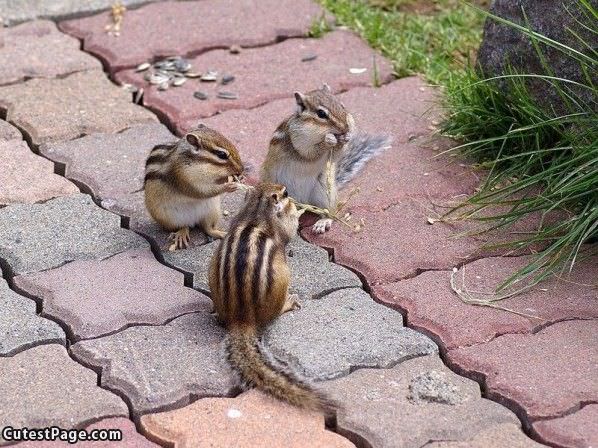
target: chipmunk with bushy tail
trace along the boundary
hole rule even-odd
[[[290,272],[286,259],[285,249],[289,241],[297,232],[301,213],[290,199],[286,188],[281,185],[263,183],[248,191],[245,205],[232,222],[229,232],[221,242],[212,259],[209,271],[209,284],[214,305],[219,321],[227,327],[226,353],[229,363],[245,385],[254,387],[279,399],[301,408],[328,412],[333,409],[334,404],[270,355],[260,341],[260,333],[280,315],[299,307],[295,295],[289,295]]]
[[[373,136],[356,130],[353,117],[339,100],[332,94],[329,86],[325,84],[321,88],[306,93],[294,92],[298,110],[279,125],[271,139],[267,156],[262,168],[261,179],[266,182],[280,183],[287,186],[290,195],[299,202],[327,209],[334,214],[337,208],[338,190],[356,175],[368,160],[390,147],[390,138],[386,136]],[[315,233],[323,233],[330,228],[332,220],[323,216],[312,226]]]
[[[225,232],[219,228],[221,217],[221,207],[220,196],[224,193],[236,191],[239,187],[231,179],[242,175],[244,168],[236,147],[219,132],[200,124],[197,128],[189,132],[176,143],[157,145],[151,151],[146,161],[144,185],[146,207],[151,216],[165,229],[171,232],[172,243],[170,250],[186,248],[190,242],[189,228],[198,226],[209,236],[215,238],[224,238]]]

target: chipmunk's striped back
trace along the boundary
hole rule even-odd
[[[172,160],[172,157],[176,147],[176,143],[169,144],[160,144],[153,147],[145,163],[145,171],[144,184],[151,180],[160,180],[165,182],[172,177],[170,173],[170,164]]]

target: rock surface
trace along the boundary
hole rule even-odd
[[[34,21],[3,30],[0,40],[0,60],[9,62],[0,65],[0,85],[16,82],[31,78],[49,78],[67,75],[75,72],[93,69],[101,70],[100,61],[79,50],[80,45],[79,41],[58,31],[55,24],[50,21]],[[5,17],[2,13],[2,1],[0,1],[0,17]]]
[[[25,83],[0,87],[0,109],[6,112],[6,120],[17,126],[28,135],[33,145],[73,139],[88,134],[100,132],[117,132],[135,124],[153,122],[157,121],[156,117],[149,111],[132,103],[130,94],[111,83],[100,70],[73,73],[62,79],[33,79]]]
[[[510,26],[500,23],[488,18],[484,28],[484,37],[479,51],[478,58],[482,68],[488,75],[504,75],[510,65],[519,73],[528,73],[553,76],[589,85],[581,66],[574,58],[555,48],[540,44],[541,54],[553,73],[546,73],[536,49],[530,38],[520,31]],[[502,18],[526,27],[561,44],[590,55],[588,48],[598,48],[598,36],[587,28],[590,12],[581,6],[581,2],[564,2],[560,0],[494,0],[490,12]],[[563,99],[553,85],[542,80],[531,80],[529,85],[535,98],[548,109],[552,107],[561,112],[569,112],[563,106]],[[593,102],[596,112],[596,104],[591,89],[576,88],[570,84],[563,84],[567,89],[571,89],[585,101]],[[595,71],[588,73],[594,85],[598,82],[598,76]],[[595,8],[596,2],[588,2]],[[576,35],[585,41],[585,46]]]
[[[0,209],[0,258],[4,259],[14,275],[39,271],[57,267],[74,260],[81,259],[103,258],[129,249],[147,247],[147,242],[141,237],[129,231],[120,228],[120,221],[119,217],[96,206],[88,195],[75,194],[65,197],[57,198],[41,204],[16,204]]]
[[[533,425],[534,431],[544,440],[553,444],[558,444],[568,448],[576,448],[593,447],[598,445],[598,404],[588,404],[581,409],[571,414],[555,419],[537,421]]]
[[[97,374],[75,362],[68,356],[65,348],[59,345],[52,344],[35,347],[8,358],[0,358],[0,407],[3,411],[0,415],[0,424],[2,428],[9,426],[17,428],[41,428],[56,426],[67,429],[84,426],[90,422],[106,417],[128,416],[127,406],[119,397],[97,386]],[[0,436],[0,444],[4,440]]]
[[[78,260],[57,268],[38,273],[14,277],[14,282],[17,287],[43,300],[43,312],[65,323],[73,334],[75,340],[93,338],[117,331],[127,326],[145,324],[159,325],[168,320],[187,313],[200,310],[210,311],[212,302],[202,294],[183,286],[183,274],[164,266],[156,261],[150,250],[144,249],[126,251],[104,260]]]
[[[412,448],[424,446],[427,442],[439,440],[467,441],[483,430],[507,423],[514,425],[518,424],[517,417],[505,408],[491,401],[481,398],[478,384],[455,374],[446,368],[438,356],[426,356],[406,361],[391,369],[360,369],[347,376],[324,384],[324,389],[344,407],[337,414],[337,429],[341,434],[367,441],[369,445],[384,448]],[[448,403],[433,399],[413,400],[412,393],[414,385],[422,375],[428,375],[432,372],[443,377],[443,384],[449,384],[456,402]]]
[[[197,54],[216,48],[225,48],[235,44],[245,47],[265,46],[286,38],[305,36],[314,20],[320,19],[324,12],[316,3],[308,0],[203,0],[201,1],[167,2],[152,4],[126,14],[119,38],[108,35],[103,28],[109,21],[108,13],[60,23],[61,29],[83,40],[85,49],[106,61],[112,73],[127,67],[131,67],[158,56]],[[197,70],[207,69],[201,66]]]
[[[316,413],[306,412],[282,403],[253,390],[234,398],[204,398],[184,408],[164,413],[144,415],[141,419],[141,425],[152,437],[168,444],[174,444],[178,447],[198,448],[221,447],[250,448],[272,447],[303,448],[308,446],[314,448],[344,448],[355,447],[352,443],[337,434],[325,430],[323,416]]]
[[[3,141],[16,140],[22,140],[22,136],[18,129],[13,126],[5,121],[0,120],[0,141],[5,142]]]
[[[463,441],[437,441],[431,442],[425,445],[426,448],[503,448],[507,447],[512,448],[539,448],[544,446],[528,438],[517,424],[513,423],[502,423],[482,430],[469,440]]]
[[[306,91],[318,88],[325,82],[336,92],[355,87],[373,85],[372,61],[376,53],[371,49],[356,35],[347,31],[334,31],[319,39],[290,39],[271,46],[244,50],[239,54],[232,54],[226,50],[216,50],[201,54],[189,61],[199,70],[212,69],[222,74],[229,73],[236,77],[233,83],[223,86],[218,82],[202,82],[192,79],[180,87],[172,87],[165,91],[158,90],[157,86],[150,86],[143,78],[145,73],[138,73],[133,70],[126,70],[116,73],[116,79],[121,83],[129,83],[145,89],[143,104],[167,118],[173,128],[185,127],[201,118],[232,109],[249,109],[279,98],[292,97],[294,90]],[[392,78],[391,63],[381,56],[376,55],[380,83],[389,82]],[[239,99],[217,99],[218,91],[234,92]],[[195,91],[203,91],[210,97],[203,101],[193,97]],[[303,57],[318,53],[318,59],[303,63]],[[366,68],[365,72],[355,74],[350,72],[350,68]]]
[[[58,324],[36,314],[36,304],[33,300],[18,294],[12,291],[5,280],[0,279],[0,320],[0,356],[10,356],[34,345],[56,343],[66,345],[65,334]]]

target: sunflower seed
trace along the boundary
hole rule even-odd
[[[152,65],[148,62],[145,62],[140,64],[136,67],[136,71],[139,72],[144,71],[150,68],[151,66]]]
[[[168,89],[170,84],[169,81],[164,81],[158,86],[158,90],[163,91],[167,90]]]
[[[150,78],[149,82],[154,85],[159,85],[165,82],[168,82],[169,78],[160,73],[152,73],[150,77]]]
[[[221,82],[222,85],[226,85],[232,83],[235,79],[236,78],[232,75],[224,74],[226,75],[223,75]]]
[[[181,59],[174,62],[174,68],[178,71],[184,73],[188,71],[192,68],[192,66],[188,61],[184,59]]]
[[[175,78],[172,84],[176,87],[182,86],[187,80],[186,78],[182,77],[179,77]]]
[[[194,97],[200,100],[207,100],[208,98],[208,94],[201,91],[195,91],[193,95]]]
[[[185,72],[184,75],[185,76],[188,78],[199,78],[201,75],[201,73],[188,71],[189,72]]]
[[[226,99],[233,100],[238,99],[238,95],[236,93],[224,91],[221,91],[217,93],[217,97],[221,99]]]
[[[206,82],[212,82],[217,81],[218,74],[216,71],[210,70],[209,71],[201,76],[200,80]]]
[[[313,60],[317,59],[318,55],[316,54],[310,54],[305,56],[300,60],[303,62],[313,61]]]
[[[363,73],[367,71],[367,68],[350,68],[349,71],[352,74],[359,74]]]
[[[141,87],[134,95],[134,103],[136,104],[140,104],[141,101],[143,96],[144,91]]]
[[[152,75],[152,73],[150,72],[146,72],[144,75],[143,79],[148,82],[150,82]]]
[[[229,52],[232,54],[239,54],[241,51],[241,47],[238,45],[232,45],[231,47],[230,45]]]

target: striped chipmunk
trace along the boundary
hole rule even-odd
[[[219,228],[221,217],[220,196],[224,193],[237,191],[239,183],[231,181],[231,177],[241,176],[244,168],[236,147],[220,133],[200,123],[197,128],[189,132],[175,143],[158,145],[153,148],[146,161],[144,185],[146,207],[151,216],[166,230],[173,232],[170,237],[173,241],[170,250],[186,248],[190,243],[189,229],[197,225],[211,238],[224,238],[225,232]]]
[[[368,160],[390,147],[390,137],[382,135],[372,135],[356,131],[353,117],[339,100],[332,94],[329,86],[325,84],[321,88],[306,93],[294,92],[297,107],[296,111],[279,125],[270,141],[269,150],[262,168],[261,177],[262,181],[282,184],[287,186],[290,194],[295,200],[329,210],[332,214],[336,213],[338,202],[338,190],[355,176]],[[321,217],[313,226],[314,233],[323,233],[330,229],[332,222],[331,218]],[[333,173],[328,175],[329,168]]]
[[[331,412],[334,407],[333,403],[313,388],[290,369],[273,358],[260,340],[261,332],[281,314],[300,307],[295,296],[288,294],[290,272],[286,259],[285,249],[289,241],[297,232],[301,213],[289,198],[286,187],[274,184],[262,183],[248,191],[244,207],[234,219],[229,232],[221,242],[212,259],[209,271],[209,284],[218,320],[227,327],[226,353],[228,361],[246,387],[254,387],[281,400],[305,409]]]

